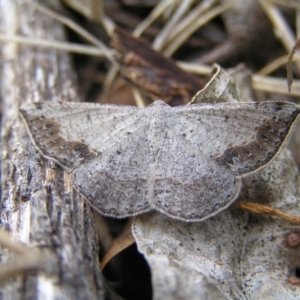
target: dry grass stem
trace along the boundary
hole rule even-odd
[[[224,3],[211,9],[204,13],[201,17],[197,19],[187,27],[186,27],[184,31],[177,35],[171,43],[167,46],[163,52],[163,53],[166,57],[170,57],[194,32],[214,18],[229,9],[232,4],[227,2]]]
[[[106,57],[105,53],[97,47],[79,44],[74,43],[62,42],[57,42],[52,40],[40,39],[15,35],[5,35],[0,33],[0,40],[3,41],[23,44],[33,46],[42,47],[70,52],[70,53],[74,53],[92,56],[101,57]],[[177,61],[177,65],[184,70],[188,72],[200,75],[210,76],[213,69],[212,67],[205,65],[198,64],[181,61]],[[112,72],[113,74],[113,70],[107,73],[107,75],[103,85],[105,91],[109,90],[118,72],[119,68],[114,64],[114,75],[109,73]],[[115,54],[115,52],[112,48],[110,53]],[[294,59],[300,59],[297,55]],[[285,55],[282,60],[287,57]]]
[[[59,14],[43,6],[36,3],[30,2],[30,4],[34,6],[37,10],[49,16],[71,29],[92,44],[102,50],[108,60],[113,64],[115,64],[115,61],[114,56],[111,50],[103,43],[80,26],[76,23],[70,19]]]
[[[274,29],[274,32],[276,36],[281,42],[284,47],[287,51],[289,53],[291,52],[296,42],[296,38],[288,24],[279,9],[269,2],[262,0],[260,0],[260,3],[265,12],[273,25]],[[300,71],[300,62],[297,61],[296,64],[298,71]]]
[[[12,276],[17,275],[23,272],[27,271],[40,269],[42,266],[42,257],[39,251],[34,249],[30,249],[24,246],[20,243],[15,241],[11,238],[7,232],[1,231],[0,234],[0,246],[8,249],[12,252],[19,256],[14,260],[13,264],[1,265],[0,270],[0,281],[4,280]]]
[[[140,93],[136,88],[132,87],[132,91],[136,104],[137,107],[144,108],[146,107],[146,103],[144,102],[143,98]]]
[[[293,9],[299,9],[300,7],[299,3],[298,1],[290,0],[284,0],[286,1],[278,0],[264,0],[270,2],[277,5],[284,7],[287,7]]]
[[[300,33],[300,10],[298,9],[294,12],[296,12],[296,23],[295,21],[296,27],[296,36],[299,37]]]
[[[177,65],[182,69],[187,72],[196,74],[204,76],[211,76],[212,72],[214,68],[210,66],[193,63],[186,62],[180,61],[176,61]]]
[[[151,12],[148,17],[143,20],[134,30],[132,34],[133,36],[137,38],[141,36],[144,31],[156,20],[162,15],[169,5],[174,5],[174,0],[163,0],[165,1],[160,1],[156,6]]]
[[[216,2],[215,0],[208,0],[198,4],[195,8],[188,13],[181,21],[176,24],[175,25],[171,32],[170,30],[168,37],[167,35],[165,42],[165,45],[167,45],[179,35],[184,34],[185,30],[186,30],[197,20],[198,20],[201,15],[213,6]]]
[[[20,255],[28,254],[28,253],[30,250],[26,247],[24,246],[20,243],[13,240],[10,236],[8,232],[4,231],[0,231],[0,246],[8,249],[14,253]]]
[[[260,214],[265,214],[282,218],[288,221],[293,223],[300,224],[300,217],[293,216],[285,213],[278,209],[269,206],[251,202],[243,201],[239,201],[237,204],[239,207],[253,213]]]
[[[110,89],[114,81],[118,74],[119,70],[119,65],[115,64],[113,64],[109,69],[106,74],[105,78],[104,78],[102,90],[103,94],[107,93]]]
[[[269,75],[270,74],[279,68],[287,63],[289,56],[290,55],[285,55],[280,57],[279,57],[274,60],[270,63],[255,73],[255,74],[263,76]],[[294,55],[293,59],[291,60],[296,61],[300,60],[300,55]]]
[[[193,0],[188,0],[181,2],[177,8],[177,9],[165,26],[161,31],[156,37],[153,43],[153,49],[157,50],[158,51],[162,50],[167,40],[173,29],[178,23],[180,20],[186,13],[190,8],[193,3]]]
[[[288,89],[290,93],[291,91],[291,87],[293,83],[293,69],[292,71],[293,64],[292,64],[295,52],[298,47],[299,47],[300,43],[300,39],[299,36],[289,55],[287,61],[287,79]]]
[[[236,50],[236,46],[232,40],[226,40],[214,48],[210,51],[204,54],[196,60],[196,62],[204,64],[211,64],[217,61],[223,60],[233,55],[233,54]]]
[[[282,79],[273,77],[264,76],[256,75],[252,75],[252,87],[256,90],[273,93],[283,94],[285,95],[300,96],[300,80],[295,80],[293,84],[293,91],[289,92],[287,87],[287,83],[286,79]]]
[[[58,42],[50,40],[41,39],[21,36],[17,35],[6,35],[0,33],[0,40],[2,41],[18,43],[28,45],[53,49],[65,51],[80,54],[102,57],[106,57],[106,52],[105,52],[97,47],[84,45],[80,44],[63,42]],[[113,55],[114,51],[113,50],[109,50]]]
[[[115,28],[116,28],[116,24],[114,23],[112,19],[105,15],[103,15],[101,21],[102,26],[105,28],[107,34],[111,37]]]
[[[0,271],[0,281],[2,281],[10,277],[22,274],[22,273],[26,272],[40,269],[42,265],[42,258],[38,252],[36,251],[31,251],[33,252],[23,255],[16,259],[15,259],[13,264],[5,265],[1,266]]]

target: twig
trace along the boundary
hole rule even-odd
[[[1,231],[0,234],[0,246],[7,248],[14,253],[18,255],[18,258],[15,259],[13,264],[1,265],[0,270],[0,281],[1,281],[10,277],[27,271],[40,269],[43,267],[42,256],[40,252],[36,249],[31,249],[24,246],[21,243],[13,241],[7,232]]]
[[[7,248],[16,254],[21,255],[28,254],[29,250],[28,248],[24,246],[20,243],[19,242],[15,242],[6,231],[0,231],[0,246],[6,248]]]
[[[92,35],[87,31],[77,24],[68,18],[61,15],[39,4],[31,2],[28,2],[32,5],[39,11],[49,16],[63,24],[71,29],[92,44],[98,47],[105,53],[106,57],[112,64],[116,64],[114,57],[110,49],[103,43],[98,39]]]
[[[239,207],[253,213],[260,214],[265,214],[282,218],[293,223],[300,224],[300,217],[293,216],[285,213],[278,209],[269,206],[251,202],[243,201],[239,201],[237,204]]]
[[[30,38],[22,36],[16,35],[9,35],[1,34],[0,32],[0,40],[10,42],[25,44],[33,46],[43,47],[48,48],[65,51],[81,54],[88,55],[104,57],[106,57],[106,52],[105,52],[97,47],[84,45],[80,44],[63,42],[59,42],[51,40],[40,39],[36,38]],[[114,51],[113,49],[112,49],[110,50],[113,55]]]

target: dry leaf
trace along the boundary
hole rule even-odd
[[[298,299],[300,290],[299,286],[293,286],[287,282],[290,276],[295,275],[300,262],[299,247],[295,248],[289,247],[285,242],[286,236],[292,232],[300,233],[300,228],[280,219],[272,217],[257,216],[232,206],[227,210],[222,212],[206,221],[197,223],[185,223],[173,220],[157,213],[149,214],[136,218],[133,225],[133,233],[136,239],[139,249],[145,256],[151,268],[154,299],[202,299],[204,293],[213,299]],[[300,181],[297,168],[289,152],[285,150],[273,163],[258,173],[248,178],[245,182],[242,194],[243,199],[255,200],[279,207],[287,212],[294,214],[299,212],[298,199],[300,195],[299,187]]]
[[[151,268],[154,299],[295,299],[299,299],[299,272],[300,258],[299,245],[287,241],[291,233],[300,235],[300,227],[279,218],[252,214],[242,210],[236,206],[231,207],[206,221],[195,223],[187,223],[173,220],[158,213],[150,213],[135,219],[133,225],[133,233],[139,249],[144,255]],[[285,149],[272,163],[258,172],[243,178],[243,187],[240,195],[240,199],[256,202],[278,208],[287,213],[299,216],[300,179],[297,167],[289,151]],[[226,100],[235,100],[237,94],[232,80],[224,70],[218,68],[217,72],[204,91],[197,94],[196,101],[206,101],[208,95],[217,88],[226,91],[219,97],[214,97],[215,101]]]
[[[202,83],[198,78],[191,74],[187,73],[178,67],[174,62],[155,51],[148,45],[146,43],[132,37],[131,35],[120,29],[115,29],[112,41],[112,46],[121,53],[118,60],[121,65],[121,70],[122,74],[131,84],[137,88],[152,101],[159,99],[163,100],[167,103],[172,106],[187,104],[197,91],[202,88]]]

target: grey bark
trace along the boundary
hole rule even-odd
[[[1,176],[2,191],[0,207],[1,228],[9,231],[12,236],[31,248],[39,248],[45,257],[39,271],[17,276],[0,283],[0,299],[104,299],[105,293],[98,260],[98,243],[91,210],[82,197],[72,189],[68,176],[59,166],[43,159],[31,143],[24,124],[19,115],[19,106],[34,101],[78,101],[74,75],[68,54],[54,50],[9,43],[1,45],[1,100],[2,118],[1,127],[2,149]],[[35,11],[33,7],[20,0],[0,0],[1,31],[10,34],[19,34],[32,37],[51,39],[57,41],[65,39],[63,27],[52,19]],[[13,263],[14,259],[10,252],[0,248],[0,261]]]

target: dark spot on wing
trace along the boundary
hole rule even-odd
[[[284,102],[280,103],[281,102],[278,102],[274,104],[274,109],[275,111],[279,111],[282,110],[285,104]]]
[[[236,158],[240,155],[238,155],[236,147],[234,148],[230,148],[226,150],[225,151],[223,155],[225,161],[230,164],[234,164],[234,158]]]
[[[45,155],[56,160],[57,161],[67,168],[72,168],[80,163],[84,160],[89,160],[96,155],[89,149],[88,145],[81,141],[72,141],[67,139],[63,137],[61,133],[60,126],[53,118],[44,118],[46,119],[38,118],[33,118],[25,111],[23,114],[25,118],[30,125],[30,131],[32,132],[33,138],[37,146],[41,151]]]
[[[43,103],[39,102],[35,103],[34,103],[37,110],[41,110],[43,107]]]
[[[252,154],[248,149],[244,147],[243,149],[242,147],[242,149],[246,155],[252,155]]]
[[[274,115],[274,118],[266,120],[262,125],[255,127],[256,135],[256,139],[240,145],[236,144],[228,147],[221,156],[216,158],[217,162],[221,164],[227,164],[235,174],[241,175],[252,171],[269,162],[279,150],[287,135],[295,119],[299,113],[299,109],[295,106],[291,107],[289,106],[285,107],[286,103],[277,103],[275,107],[278,113]]]

